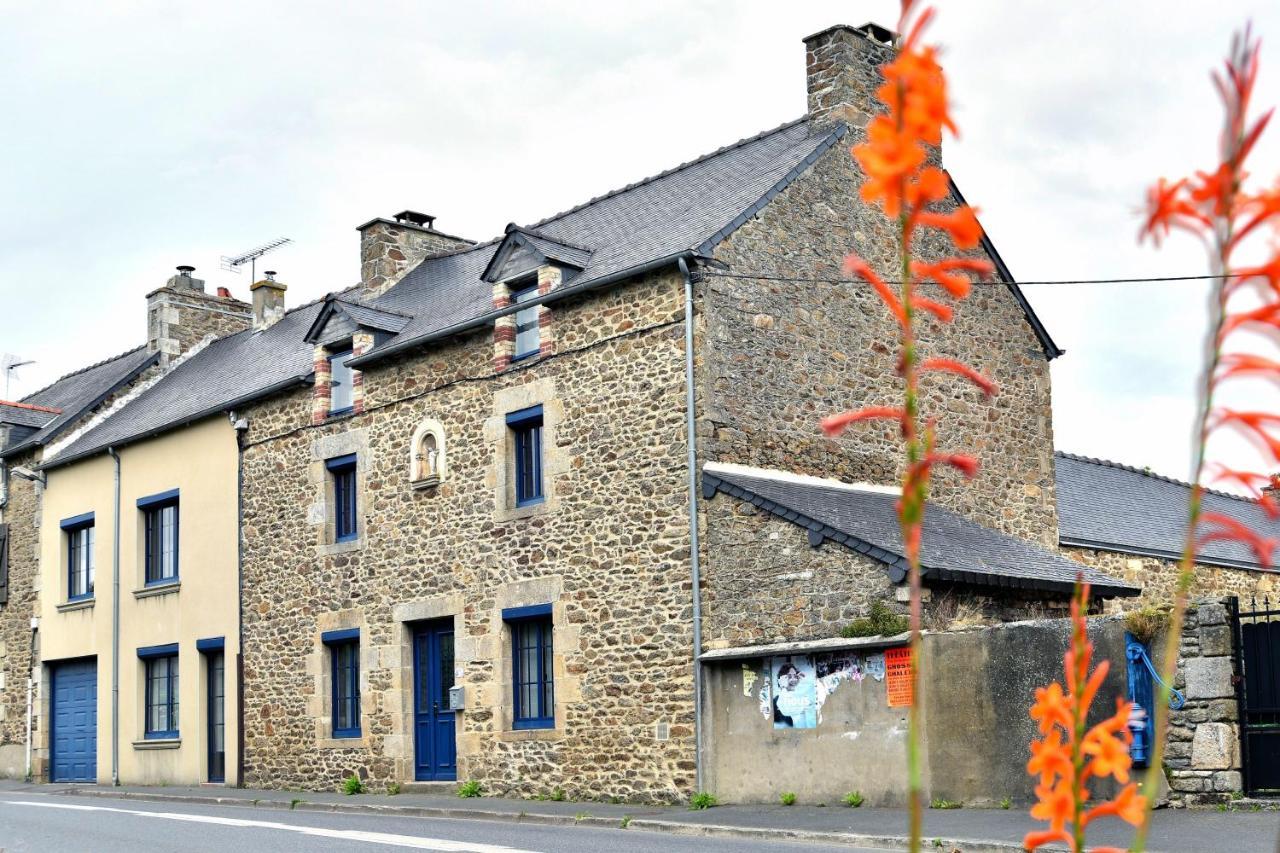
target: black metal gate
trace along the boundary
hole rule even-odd
[[[1243,777],[1245,792],[1251,794],[1280,794],[1280,609],[1273,609],[1268,597],[1263,599],[1260,609],[1255,599],[1251,599],[1249,609],[1242,612],[1238,599],[1232,598],[1231,609],[1237,678],[1237,698],[1239,702]]]

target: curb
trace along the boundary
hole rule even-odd
[[[243,807],[285,811],[383,815],[522,823],[557,826],[581,826],[622,830],[619,819],[586,815],[581,817],[554,814],[522,812],[514,813],[461,807],[409,806],[346,803],[286,802],[281,800],[134,792],[70,788],[46,792],[60,795],[111,799]],[[647,818],[629,819],[626,829],[693,837],[804,842],[890,850],[907,850],[909,841],[906,836],[865,834],[795,829],[774,829],[697,823]],[[933,838],[924,840],[925,848],[966,853],[1023,853],[1024,849],[1019,843],[981,839],[940,839],[943,846],[937,847]]]

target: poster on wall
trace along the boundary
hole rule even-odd
[[[774,729],[811,729],[817,726],[816,680],[813,663],[806,655],[773,657],[771,663]]]
[[[913,703],[911,664],[911,647],[899,647],[885,650],[884,657],[887,682],[888,707],[910,707]]]

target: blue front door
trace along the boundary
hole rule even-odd
[[[50,779],[54,782],[96,782],[97,686],[96,659],[61,664],[51,667],[51,752]]]
[[[447,619],[423,624],[415,630],[414,641],[415,779],[421,781],[452,781],[456,779],[456,746],[455,713],[449,709],[449,690],[454,684],[454,637],[452,619]]]

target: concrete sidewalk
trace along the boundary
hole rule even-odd
[[[715,837],[791,840],[891,849],[905,848],[906,812],[900,809],[764,805],[727,805],[699,811],[676,807],[482,798],[462,799],[447,793],[364,794],[348,796],[335,792],[270,791],[210,786],[178,787],[112,787],[89,785],[32,785],[0,780],[0,797],[14,793],[29,795],[67,793],[79,796],[309,811],[335,811],[612,827]],[[1150,851],[1194,853],[1276,853],[1280,827],[1280,813],[1273,811],[1219,811],[1178,809],[1156,811],[1149,844]],[[956,809],[926,811],[924,824],[925,848],[968,853],[1013,853],[1021,850],[1022,835],[1043,825],[1031,820],[1025,810]],[[1132,835],[1126,824],[1108,818],[1091,827],[1090,844],[1127,847]]]

